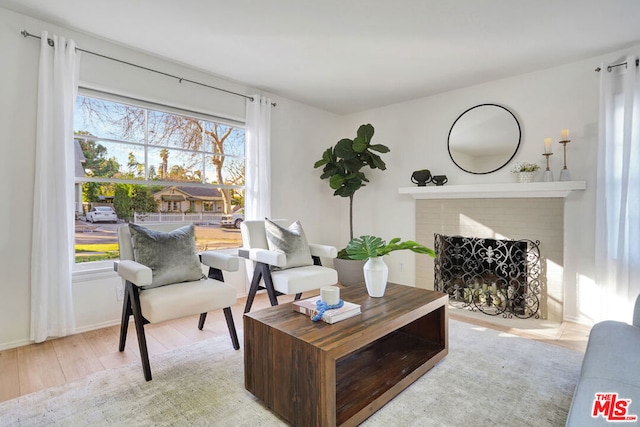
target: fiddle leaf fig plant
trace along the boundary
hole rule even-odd
[[[386,153],[391,150],[386,146],[381,144],[371,144],[371,140],[374,134],[374,127],[370,124],[364,124],[358,128],[356,137],[352,139],[344,138],[337,142],[335,146],[330,147],[323,152],[321,159],[315,162],[314,168],[323,167],[321,179],[328,179],[330,188],[334,190],[334,196],[349,197],[350,239],[353,239],[353,198],[355,193],[369,181],[362,170],[366,166],[372,169],[386,170],[386,164],[377,153]],[[338,257],[346,259],[344,251],[340,251]]]
[[[403,242],[400,238],[394,238],[390,240],[388,244],[381,238],[376,236],[366,235],[351,240],[346,247],[346,251],[350,259],[359,260],[365,260],[369,258],[373,258],[386,255],[393,251],[402,250],[410,250],[416,253],[428,255],[435,258],[435,254],[434,250],[418,243],[414,241],[408,240]]]

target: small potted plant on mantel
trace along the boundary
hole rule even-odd
[[[539,164],[524,162],[517,163],[512,169],[511,172],[515,174],[517,178],[517,182],[522,183],[532,182],[536,171],[540,169]]]
[[[385,153],[391,151],[387,146],[380,144],[370,144],[374,133],[374,127],[370,124],[364,124],[357,129],[357,136],[353,139],[341,139],[336,145],[325,150],[322,155],[322,159],[315,162],[314,168],[323,167],[323,172],[320,178],[329,180],[329,185],[334,191],[334,196],[349,197],[349,216],[350,240],[353,239],[353,202],[354,194],[369,181],[362,170],[366,166],[372,169],[386,170],[386,163],[374,152]],[[334,262],[334,267],[338,273],[338,277],[341,284],[346,286],[358,284],[363,282],[362,261],[355,262],[348,257],[346,251],[342,248]]]
[[[382,297],[385,291],[388,277],[388,268],[382,257],[396,250],[410,250],[416,253],[428,255],[435,258],[435,254],[434,250],[418,243],[414,241],[409,240],[402,242],[400,238],[394,238],[387,243],[382,238],[375,236],[365,235],[350,241],[345,249],[350,259],[358,260],[367,260],[363,268],[365,282],[368,293],[372,297]]]

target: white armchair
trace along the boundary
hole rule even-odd
[[[308,262],[303,261],[290,266],[294,258],[300,259],[299,255],[288,254],[282,250],[269,248],[270,243],[268,238],[267,227],[264,220],[257,221],[244,221],[241,225],[243,248],[238,251],[239,256],[251,261],[249,275],[252,279],[244,311],[249,313],[257,291],[261,289],[266,289],[272,306],[278,305],[277,295],[295,295],[295,300],[299,299],[304,292],[327,286],[334,285],[338,282],[337,273],[334,269],[322,266],[320,257],[333,258],[337,257],[337,249],[332,246],[316,244],[308,244],[300,226],[298,232],[302,233],[304,246],[308,246],[309,257]],[[282,220],[272,221],[286,233],[286,228],[290,221]]]
[[[213,252],[196,253],[192,224],[170,223],[141,226],[127,224],[118,227],[118,237],[120,253],[120,260],[114,264],[114,268],[124,281],[125,287],[119,345],[119,351],[124,351],[130,315],[134,317],[144,375],[147,381],[152,379],[144,329],[146,323],[156,323],[183,317],[200,314],[198,329],[203,330],[207,312],[219,309],[223,309],[234,349],[239,349],[239,343],[230,307],[236,303],[236,289],[232,286],[225,284],[222,271],[237,271],[239,265],[238,258]],[[208,277],[202,273],[201,263],[209,267]]]

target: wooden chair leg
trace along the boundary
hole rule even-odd
[[[266,264],[262,264],[262,267],[267,271],[263,271],[263,276],[265,284],[266,289],[270,300],[271,306],[277,306],[278,302],[276,292],[273,283],[269,268]]]
[[[131,307],[133,314],[137,334],[140,353],[143,370],[146,381],[150,381],[152,378],[148,353],[144,328],[145,320],[141,313],[140,307],[139,292],[137,287],[131,286]]]
[[[238,338],[230,306],[223,309],[230,335],[232,342],[233,348],[237,351],[240,347]]]
[[[132,314],[131,305],[131,291],[130,289],[132,285],[127,281],[125,284],[123,305],[121,323],[119,343],[119,351],[123,352],[125,348],[126,340],[128,329],[130,315]]]
[[[245,306],[244,313],[248,313],[250,310],[259,287],[259,284],[262,277],[262,271],[257,264],[254,269],[254,273],[247,297],[247,300]]]
[[[201,330],[203,329],[207,315],[206,311],[205,313],[201,313],[199,319],[198,329]]]

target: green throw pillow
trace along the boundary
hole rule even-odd
[[[134,224],[129,224],[135,261],[150,268],[153,275],[152,284],[144,287],[147,289],[175,283],[200,280],[203,276],[200,263],[195,244],[195,228],[192,224],[167,232],[153,230]]]
[[[305,234],[299,221],[296,221],[287,228],[281,226],[265,218],[265,227],[268,246],[269,250],[277,251],[285,253],[287,262],[285,267],[279,267],[282,269],[313,265],[313,261]]]

